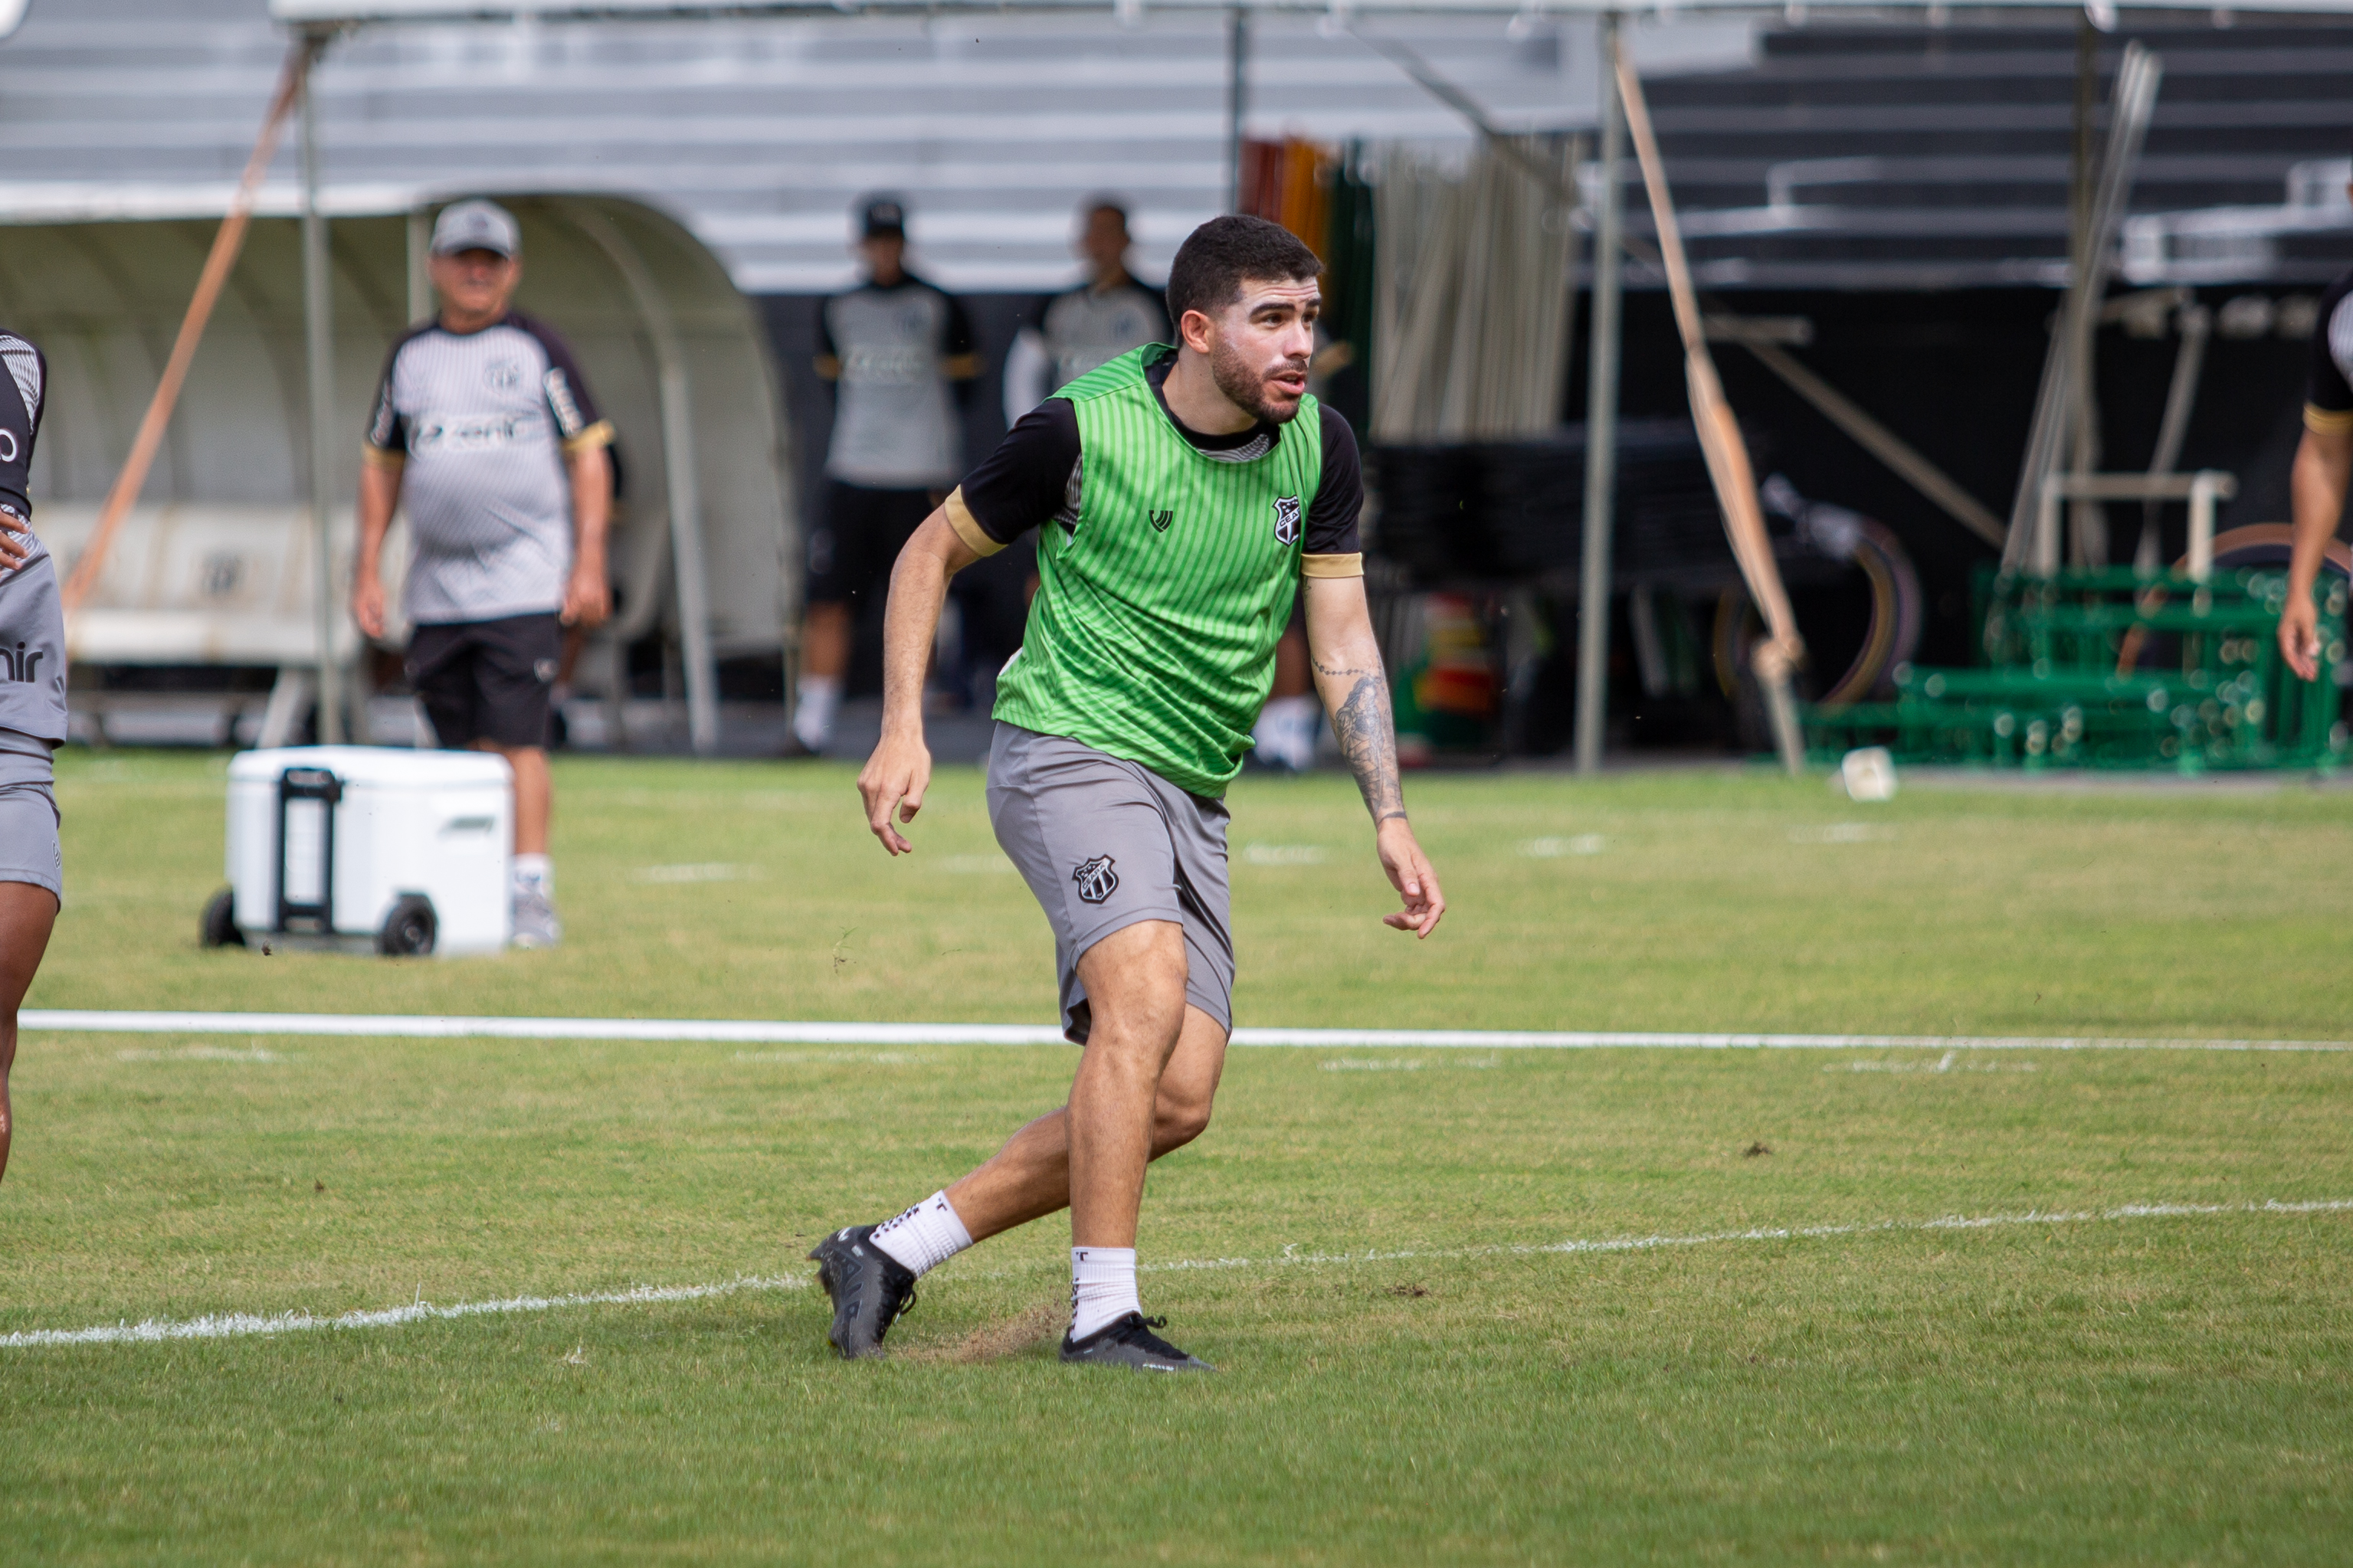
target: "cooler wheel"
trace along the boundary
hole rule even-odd
[[[234,895],[232,889],[225,888],[218,891],[206,905],[200,920],[200,945],[208,949],[227,946],[243,947],[247,945],[244,932],[234,922]]]
[[[431,954],[437,942],[438,921],[431,900],[422,895],[402,895],[387,916],[377,936],[377,948],[380,953],[396,956],[420,956]]]

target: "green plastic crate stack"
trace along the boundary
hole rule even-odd
[[[2284,571],[2246,569],[2218,573],[2205,584],[2179,574],[2147,579],[2126,570],[2076,571],[2048,577],[1986,574],[1978,598],[1988,665],[1971,669],[1902,666],[1895,673],[1896,700],[1807,711],[1808,744],[1825,761],[1858,745],[1886,744],[1901,762],[2029,768],[2073,766],[2179,770],[2325,767],[2342,762],[2348,745],[2335,675],[2346,654],[2347,584],[2326,575],[2315,590],[2323,647],[2321,679],[2304,682],[2284,666],[2275,637],[2287,591]]]

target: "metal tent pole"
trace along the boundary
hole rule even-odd
[[[434,214],[429,208],[419,207],[406,214],[405,228],[406,272],[406,319],[412,326],[435,315],[435,301],[429,277],[429,237]]]
[[[567,201],[563,206],[576,226],[605,252],[636,302],[656,357],[665,480],[691,749],[701,755],[717,751],[721,730],[699,488],[699,470],[688,355],[667,299],[642,254],[607,214],[584,202]]]
[[[1244,122],[1247,106],[1247,70],[1249,46],[1247,9],[1238,5],[1229,11],[1228,109],[1229,112],[1228,137],[1229,195],[1227,207],[1229,212],[1241,211]]]
[[[301,233],[309,415],[308,496],[311,518],[318,697],[315,735],[321,744],[343,742],[342,684],[335,658],[333,632],[341,607],[334,594],[331,502],[337,432],[332,389],[332,289],[326,223],[319,204],[320,174],[314,73],[303,82],[301,98]]]
[[[1600,210],[1595,244],[1592,318],[1589,331],[1589,364],[1575,741],[1576,767],[1581,773],[1599,771],[1606,719],[1608,636],[1620,340],[1623,201],[1620,167],[1624,153],[1624,122],[1614,68],[1619,42],[1619,16],[1605,12],[1599,28],[1601,60]]]

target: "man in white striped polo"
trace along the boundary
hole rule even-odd
[[[367,432],[359,498],[360,549],[353,592],[353,616],[370,637],[383,635],[386,605],[378,560],[396,506],[406,500],[416,548],[402,602],[415,628],[406,667],[443,747],[494,751],[507,757],[515,775],[514,943],[551,947],[560,939],[547,846],[553,794],[545,748],[564,626],[598,625],[609,611],[605,542],[612,493],[611,425],[599,416],[567,346],[550,329],[508,308],[522,272],[518,227],[511,213],[484,200],[446,207],[436,223],[428,263],[441,312],[407,331],[391,350]]]

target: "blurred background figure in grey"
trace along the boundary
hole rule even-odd
[[[1033,409],[1054,391],[1134,347],[1172,340],[1163,291],[1134,278],[1128,265],[1133,244],[1126,205],[1117,196],[1100,195],[1084,200],[1076,210],[1072,250],[1085,263],[1085,282],[1036,302],[1004,357],[1003,411],[1008,424]],[[955,612],[952,665],[941,671],[941,683],[954,703],[984,707],[991,700],[993,674],[1020,647],[1029,601],[1036,587],[1034,539],[1028,536],[958,574],[952,587]]]
[[[1088,265],[1088,281],[1047,300],[1039,315],[1039,326],[1023,328],[1006,361],[1005,409],[1009,421],[1034,407],[1053,391],[1130,349],[1171,339],[1163,291],[1136,279],[1127,269],[1132,241],[1126,207],[1118,198],[1099,195],[1081,205],[1074,248]]]
[[[955,299],[906,269],[906,207],[897,197],[877,195],[860,203],[857,250],[866,280],[825,302],[820,316],[817,373],[835,388],[836,405],[820,513],[807,531],[804,617],[793,738],[805,753],[821,753],[831,739],[860,613],[871,603],[880,605],[901,546],[963,474],[959,411],[978,370],[973,334],[965,311]]]

